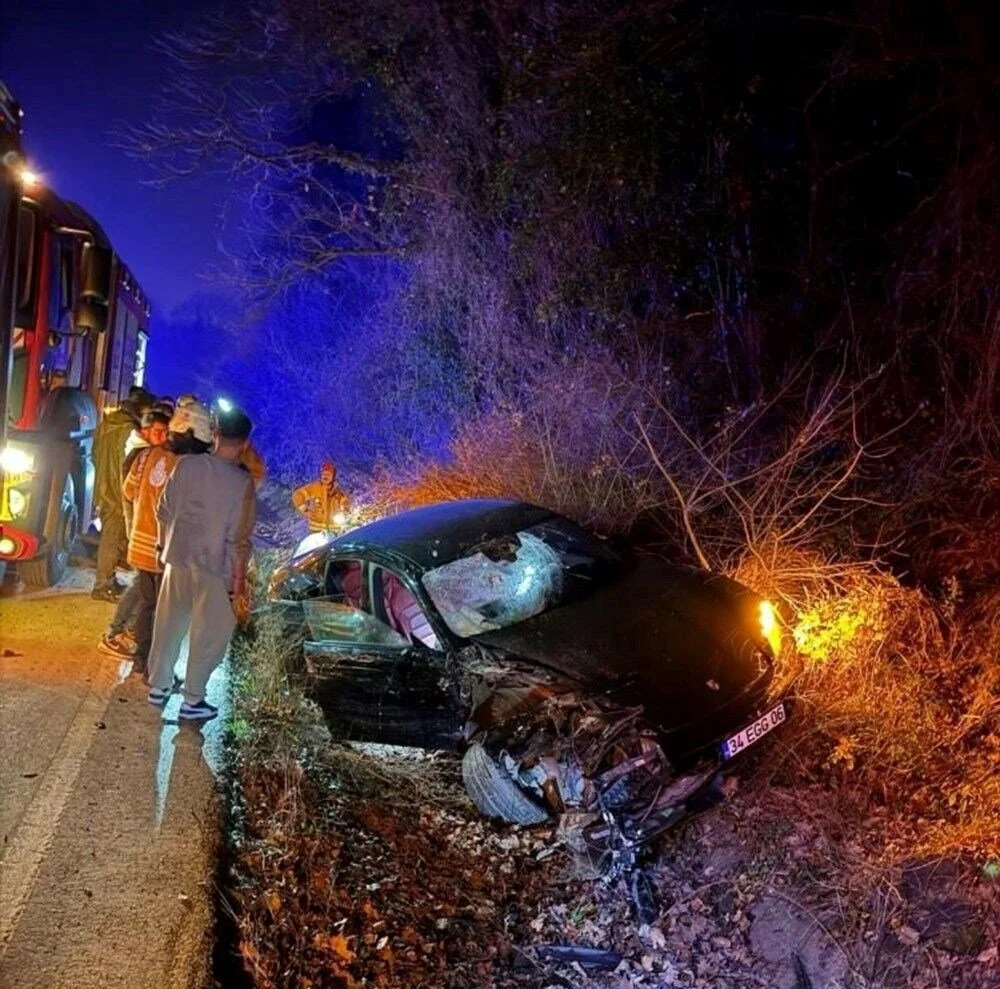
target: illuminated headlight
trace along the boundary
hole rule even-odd
[[[27,507],[27,496],[22,492],[16,489],[11,489],[8,493],[8,506],[12,518],[18,518],[25,514]]]
[[[8,445],[0,453],[0,467],[8,474],[20,474],[32,471],[34,467],[34,457],[28,452]]]
[[[781,642],[781,631],[774,605],[769,601],[764,600],[760,603],[758,615],[761,632],[770,645],[775,658],[779,654]]]
[[[336,512],[333,517],[333,522],[338,526],[342,526],[346,525],[348,521],[348,517],[346,513],[342,512]]]
[[[0,537],[0,555],[12,555],[16,549],[16,544],[14,540],[9,537]]]

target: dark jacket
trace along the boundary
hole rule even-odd
[[[96,429],[93,450],[93,460],[95,467],[95,500],[102,512],[122,508],[122,484],[124,472],[125,446],[129,436],[139,421],[125,405],[108,412],[103,418]]]

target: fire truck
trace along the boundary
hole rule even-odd
[[[149,301],[97,222],[78,205],[60,198],[26,170],[19,149],[21,112],[7,90],[0,83],[0,115],[8,148],[0,187],[2,268],[10,283],[0,316],[0,357],[4,416],[0,467],[0,561],[17,562],[20,578],[29,585],[50,586],[64,574],[75,542],[91,520],[94,472],[91,454],[99,415],[125,398],[131,386],[143,383],[150,311]]]

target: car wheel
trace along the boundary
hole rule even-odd
[[[541,823],[549,819],[549,812],[526,793],[496,762],[479,743],[473,743],[466,751],[462,760],[462,776],[465,789],[479,810],[487,817],[525,825]]]

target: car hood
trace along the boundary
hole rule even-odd
[[[717,717],[718,736],[745,717],[744,699],[756,704],[764,693],[771,676],[770,655],[755,625],[759,598],[731,580],[702,571],[670,565],[654,557],[639,557],[615,580],[582,599],[507,628],[477,635],[474,640],[609,693],[620,702],[642,704],[649,719],[665,734]]]

